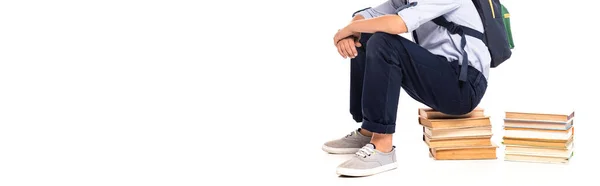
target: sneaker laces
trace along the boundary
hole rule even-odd
[[[355,135],[357,131],[356,130],[354,131],[349,134],[348,134],[345,136],[346,138],[351,136]]]
[[[369,148],[365,147],[364,147],[360,149],[359,149],[355,154],[360,157],[367,158],[365,157],[369,156],[374,153],[374,149]]]

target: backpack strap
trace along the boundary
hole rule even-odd
[[[468,56],[465,51],[466,43],[465,35],[468,35],[477,38],[481,40],[485,43],[484,34],[476,30],[463,26],[454,23],[446,20],[443,16],[441,16],[431,20],[436,24],[447,29],[451,34],[458,34],[462,37],[461,44],[463,59],[461,64],[461,68],[459,76],[459,80],[466,83],[467,78],[468,60]]]
[[[416,30],[412,32],[413,39],[415,43],[419,44],[418,37],[416,31]]]
[[[478,31],[471,28],[456,24],[452,22],[448,21],[442,16],[441,16],[432,20],[434,23],[440,26],[444,27],[452,34],[461,34],[462,36],[461,32],[465,34],[463,35],[468,35],[479,39],[485,42],[484,35],[484,34]]]

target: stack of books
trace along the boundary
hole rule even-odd
[[[539,113],[517,112],[505,112],[503,145],[505,145],[505,161],[512,161],[546,163],[568,163],[573,154],[574,128],[573,123],[574,115],[574,111],[569,111],[558,114],[556,113]]]
[[[468,160],[491,159],[497,159],[496,152],[497,146],[492,143],[491,138],[493,136],[490,117],[484,115],[484,109],[478,108],[467,114],[463,115],[450,115],[439,112],[430,108],[419,108],[419,123],[423,128],[423,140],[429,148],[430,157],[436,160]]]

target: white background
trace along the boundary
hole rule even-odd
[[[325,154],[320,148],[325,141],[341,137],[358,127],[349,114],[349,61],[341,58],[332,44],[333,34],[350,21],[351,12],[379,4],[383,0],[216,1],[150,1],[118,0],[90,1],[19,1],[1,1],[0,8],[0,185],[198,185],[261,184],[302,185],[310,184],[369,185],[562,185],[593,179],[598,161],[596,130],[599,123],[594,119],[599,92],[591,89],[598,85],[598,36],[592,27],[596,11],[590,1],[503,0],[509,9],[516,47],[512,58],[500,67],[491,71],[488,91],[481,105],[493,119],[495,143],[501,144],[503,111],[511,109],[558,110],[569,107],[576,110],[575,156],[569,165],[518,163],[503,161],[503,149],[498,149],[499,160],[483,161],[433,161],[428,157],[426,145],[421,141],[421,129],[417,124],[416,111],[421,105],[402,92],[394,141],[398,149],[399,169],[365,178],[339,178],[335,173],[336,166],[350,157]]]

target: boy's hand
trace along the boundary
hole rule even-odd
[[[359,41],[360,37],[360,33],[351,32],[346,28],[345,28],[338,30],[338,31],[334,37],[334,45],[337,47],[338,51],[343,58],[347,58],[348,57],[353,58],[357,56],[358,54],[356,48],[357,47],[361,47],[361,45]]]
[[[337,47],[338,42],[355,34],[346,27],[345,27],[337,31],[334,37],[334,45],[336,45]]]
[[[340,55],[344,58],[353,58],[357,56],[358,54],[356,48],[357,47],[361,47],[359,40],[360,35],[357,36],[359,37],[353,36],[351,36],[346,38],[339,41],[336,46]]]

